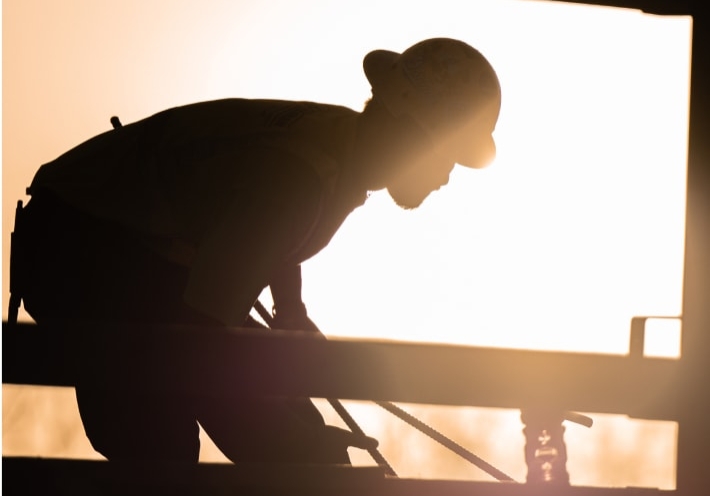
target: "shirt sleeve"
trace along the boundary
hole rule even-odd
[[[198,310],[230,326],[242,325],[258,295],[268,285],[273,274],[282,267],[288,257],[307,235],[317,218],[322,191],[318,178],[308,165],[286,154],[275,152],[266,156],[267,160],[290,160],[289,168],[265,168],[266,172],[231,200],[217,221],[200,242],[192,264],[184,296],[186,302]]]

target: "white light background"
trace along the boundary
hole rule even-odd
[[[679,316],[681,311],[691,19],[644,15],[635,11],[523,0],[457,1],[270,1],[152,2],[125,1],[111,6],[92,2],[4,2],[3,267],[13,207],[38,166],[85,139],[108,128],[108,118],[117,113],[125,124],[172,106],[230,96],[308,100],[340,104],[360,110],[370,91],[360,65],[365,52],[379,48],[402,50],[421,39],[437,36],[459,38],[478,48],[494,64],[502,84],[503,106],[495,136],[499,153],[494,165],[480,171],[456,168],[448,186],[433,195],[417,211],[401,211],[380,191],[347,220],[328,248],[304,265],[304,296],[312,318],[328,335],[469,344],[487,346],[626,354],[632,315]],[[597,416],[594,429],[568,428],[569,467],[574,484],[674,486],[675,425]],[[517,411],[411,407],[495,465],[523,481],[522,433]],[[383,451],[403,476],[488,479],[369,405],[356,403],[352,409],[367,431],[380,438]],[[4,454],[18,443],[6,428],[10,394],[16,403],[37,401],[33,393],[5,387],[3,406]],[[677,354],[678,331],[667,333],[674,338],[656,345],[657,354]],[[601,451],[612,436],[614,452]],[[371,463],[354,454],[356,463]]]

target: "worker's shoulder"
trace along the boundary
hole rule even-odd
[[[155,114],[136,123],[135,128],[141,130],[139,134],[157,137],[172,142],[177,141],[181,142],[205,138],[212,140],[219,136],[227,136],[231,137],[286,132],[293,135],[302,134],[322,134],[325,130],[334,128],[332,124],[350,119],[358,112],[342,106],[304,101],[229,98],[225,99],[199,102],[171,108]]]
[[[358,112],[345,106],[325,103],[321,103],[310,101],[267,99],[227,98],[197,102],[171,108],[155,115],[173,115],[210,116],[229,115],[260,116],[267,119],[267,123],[276,126],[286,126],[294,119],[306,115],[318,114],[327,115],[353,115]]]

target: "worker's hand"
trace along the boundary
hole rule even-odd
[[[269,284],[273,299],[274,305],[272,313],[273,321],[269,326],[275,329],[308,331],[321,334],[319,329],[308,316],[305,304],[302,299],[302,278],[300,265],[286,264],[274,273]]]
[[[278,437],[281,443],[279,452],[291,460],[299,460],[303,462],[346,464],[350,463],[348,448],[353,447],[367,450],[374,449],[378,446],[378,441],[361,433],[356,434],[348,430],[325,424],[323,417],[310,399],[306,398],[289,398],[279,400],[275,399],[268,403],[276,407],[282,407],[272,411],[263,410],[262,418],[270,418],[272,421],[270,433],[273,434],[273,429],[281,433]],[[274,418],[273,413],[279,413]]]
[[[306,308],[304,304],[299,302],[298,304],[288,305],[281,305],[274,308],[273,316],[274,318],[273,329],[294,330],[307,331],[322,334],[314,322],[308,317]]]
[[[228,430],[221,439],[226,443],[219,447],[233,461],[260,461],[272,463],[308,463],[331,464],[350,464],[348,448],[373,449],[379,444],[375,439],[334,426],[326,425],[322,416],[311,400],[305,398],[256,397],[240,399],[239,408],[230,411],[229,417],[234,419],[234,429],[230,428],[228,422],[223,425]],[[207,429],[218,427],[211,423]]]
[[[377,448],[379,442],[374,438],[356,434],[348,430],[342,429],[334,426],[326,425],[324,429],[325,442],[331,445],[335,448],[352,447],[368,450]]]
[[[373,438],[361,435],[357,435],[349,431],[333,426],[326,425],[320,432],[318,441],[311,446],[313,461],[324,463],[349,464],[351,463],[348,451],[349,446],[367,450],[374,449],[378,446],[378,442]]]

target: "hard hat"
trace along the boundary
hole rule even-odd
[[[412,46],[400,54],[385,50],[375,50],[366,55],[363,62],[364,72],[372,87],[374,98],[380,100],[394,117],[409,116],[422,127],[437,145],[445,147],[457,163],[469,167],[477,168],[487,166],[495,156],[495,145],[492,135],[499,114],[501,102],[501,91],[498,78],[492,66],[480,52],[462,41],[446,38],[435,38],[422,41]]]

